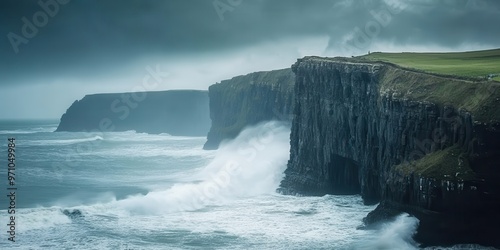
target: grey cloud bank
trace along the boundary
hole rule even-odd
[[[19,86],[46,86],[47,98],[60,100],[48,116],[57,117],[72,101],[88,93],[125,90],[140,81],[146,65],[162,64],[171,74],[170,84],[166,84],[163,88],[190,88],[205,89],[220,77],[227,77],[255,70],[264,70],[263,66],[273,69],[289,66],[298,57],[312,53],[326,56],[360,54],[376,50],[453,50],[476,49],[500,47],[500,33],[496,25],[500,22],[500,1],[490,0],[442,0],[438,1],[396,0],[333,1],[321,0],[304,1],[296,0],[286,1],[238,0],[113,1],[51,0],[29,1],[5,0],[0,3],[0,56],[0,96],[18,94],[27,89]],[[58,90],[50,88],[66,89],[71,95],[62,97]],[[397,9],[390,17],[390,22],[384,12]],[[26,109],[37,106],[26,100]],[[180,67],[179,61],[185,67],[192,67],[191,71]],[[0,111],[0,118],[10,116]],[[211,60],[217,67],[208,66]],[[368,35],[368,40],[360,36]],[[378,29],[373,23],[380,24]]]

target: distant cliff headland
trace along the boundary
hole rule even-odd
[[[208,92],[195,90],[169,90],[171,91],[101,94],[87,95],[83,99],[75,101],[62,116],[57,131],[70,131],[74,132],[81,131],[124,131],[130,130],[154,134],[165,133],[182,136],[205,136],[210,128],[210,122],[208,104]]]
[[[293,87],[295,82],[295,78],[291,69],[273,70],[272,71],[251,73],[247,75],[235,77],[229,80],[225,80],[209,87],[210,105],[210,116],[212,121],[212,125],[207,137],[207,141],[204,146],[204,149],[217,149],[222,140],[235,138],[245,126],[254,125],[262,121],[273,120],[282,120],[291,122],[293,110]]]

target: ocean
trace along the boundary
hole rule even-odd
[[[289,140],[290,128],[278,122],[269,122],[245,129],[236,139],[224,142],[217,151],[202,150],[206,137],[177,137],[166,134],[152,135],[133,132],[54,132],[58,121],[1,121],[0,126],[0,177],[2,185],[0,204],[0,249],[304,249],[417,249],[417,245],[411,238],[418,224],[418,219],[404,214],[374,230],[362,230],[362,218],[376,206],[364,206],[360,196],[341,196],[305,197],[281,195],[275,192],[282,178],[289,155]],[[15,179],[12,187],[8,182],[8,138],[15,138]],[[478,246],[463,245],[451,249],[489,249]],[[9,195],[15,187],[15,209]],[[13,231],[10,225],[13,220],[15,225]]]

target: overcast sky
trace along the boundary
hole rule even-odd
[[[167,0],[122,0],[118,1],[88,0],[40,0],[48,6],[41,6],[38,1],[18,0],[1,0],[0,5],[0,118],[59,118],[74,100],[80,99],[86,94],[109,92],[126,92],[134,90],[205,89],[210,85],[233,76],[258,71],[289,67],[298,58],[308,55],[333,56],[348,56],[365,54],[369,51],[459,51],[494,48],[500,48],[500,1],[496,0]],[[149,77],[160,80],[158,84],[143,85],[144,78]]]

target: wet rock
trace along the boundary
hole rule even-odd
[[[72,219],[81,217],[83,216],[81,211],[77,209],[68,210],[70,209],[65,209],[61,212],[67,216]]]

